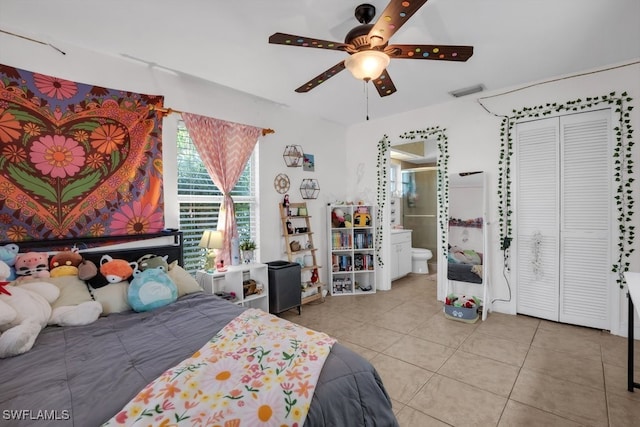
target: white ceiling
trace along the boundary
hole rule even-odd
[[[61,45],[70,50],[77,46],[126,58],[135,58],[153,64],[156,69],[189,74],[251,94],[306,113],[340,123],[348,124],[365,120],[366,112],[364,83],[356,80],[345,70],[308,93],[300,94],[293,90],[345,58],[347,53],[268,44],[268,38],[274,31],[342,42],[347,31],[358,24],[352,13],[361,1],[335,0],[172,0],[49,0],[0,0],[0,29]],[[369,87],[369,114],[373,119],[451,100],[450,91],[482,83],[490,91],[628,61],[640,59],[640,0],[429,0],[391,39],[391,43],[474,45],[474,54],[467,62],[425,61],[393,59],[388,70],[397,88],[396,94],[381,99],[373,87]],[[389,0],[372,0],[380,15]],[[11,36],[0,34],[0,47]]]

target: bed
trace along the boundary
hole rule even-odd
[[[175,302],[148,312],[126,311],[107,315],[88,325],[71,327],[49,326],[42,331],[32,349],[21,355],[0,360],[0,415],[8,425],[33,425],[34,420],[47,420],[46,426],[99,426],[116,416],[140,391],[166,371],[193,355],[216,334],[246,309],[213,295],[197,291],[182,296]],[[304,426],[397,426],[390,399],[375,368],[359,355],[336,342],[332,347],[321,369],[305,421]],[[170,255],[168,260],[182,263],[182,235],[178,232],[168,232],[170,243],[107,251],[113,256],[134,261],[144,254]],[[97,259],[101,254],[100,246],[109,242],[104,239],[81,242],[92,249],[91,257]],[[51,242],[31,242],[22,246],[31,250],[51,250]]]
[[[447,268],[447,279],[455,281],[466,282],[480,284],[482,283],[483,270],[483,254],[472,249],[466,249],[456,246],[449,245],[448,251]]]

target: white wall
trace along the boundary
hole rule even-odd
[[[488,113],[477,101],[473,95],[435,106],[412,111],[407,113],[352,126],[348,129],[347,142],[349,183],[353,186],[350,192],[357,194],[376,184],[377,143],[386,133],[394,144],[399,142],[398,135],[411,130],[419,130],[435,126],[446,128],[449,145],[449,173],[483,170],[487,172],[487,183],[489,190],[489,204],[488,215],[489,239],[490,295],[492,299],[506,299],[508,295],[507,283],[503,277],[503,257],[499,245],[497,181],[501,118]],[[620,67],[605,71],[593,70],[582,76],[561,76],[557,81],[549,83],[532,83],[529,88],[502,95],[517,88],[482,93],[482,103],[492,112],[499,115],[511,115],[513,110],[556,102],[560,103],[608,94],[614,91],[619,94],[625,91],[634,98],[632,102],[631,122],[637,148],[640,125],[640,63],[630,64],[614,64]],[[615,302],[611,332],[626,335],[626,292],[619,290],[615,282],[612,286],[612,296]],[[515,296],[512,291],[512,297],[509,303],[496,302],[492,308],[497,311],[515,313]],[[631,258],[631,270],[640,272],[640,251],[636,251]],[[635,147],[633,155],[636,175],[640,166],[640,151]],[[364,164],[365,177],[359,181],[354,174],[357,167]],[[633,188],[636,207],[640,197],[638,185],[634,184]],[[633,224],[640,230],[640,214],[635,213]],[[389,281],[388,271],[383,268],[378,277]],[[445,279],[441,275],[439,282],[442,288]],[[387,243],[390,237],[386,233],[383,237]],[[444,254],[438,253],[439,259],[443,259]],[[511,287],[514,291],[515,285],[511,280]]]
[[[309,214],[313,216],[314,242],[318,248],[319,262],[324,266],[326,258],[326,240],[325,205],[336,197],[346,198],[344,179],[342,173],[346,167],[346,159],[344,155],[345,129],[340,125],[300,115],[286,107],[222,86],[210,83],[196,77],[179,74],[122,57],[101,54],[75,46],[58,45],[67,53],[62,55],[49,47],[8,37],[0,49],[0,63],[6,65],[83,83],[147,94],[164,95],[166,107],[260,127],[274,129],[276,133],[262,138],[259,143],[259,189],[260,211],[259,259],[264,262],[286,258],[280,224],[278,205],[283,198],[272,186],[277,173],[287,173],[291,182],[290,197],[292,202],[302,201],[299,189],[302,178],[317,178],[320,185],[319,199],[308,201]],[[179,114],[171,114],[163,120],[165,214],[167,227],[178,227],[177,183],[175,131]],[[305,151],[315,156],[315,172],[286,167],[282,155],[285,145],[300,144]],[[326,281],[326,268],[320,270],[322,281]]]

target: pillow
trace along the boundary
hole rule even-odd
[[[196,292],[203,291],[202,287],[198,283],[193,276],[176,263],[178,262],[176,260],[169,265],[169,269],[168,274],[173,281],[176,285],[178,290],[178,297],[188,294]]]
[[[168,274],[161,269],[155,268],[142,271],[136,269],[134,272],[134,277],[129,286],[128,291],[128,300],[129,304],[134,311],[140,312],[149,311],[169,304],[177,300],[177,287]]]
[[[100,302],[103,308],[102,315],[107,315],[113,313],[118,313],[131,310],[131,307],[128,302],[128,293],[129,281],[123,281],[118,283],[114,283],[95,289],[91,289],[93,295],[96,301]]]

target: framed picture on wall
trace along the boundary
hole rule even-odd
[[[308,171],[313,171],[315,170],[315,166],[314,155],[305,153],[303,157],[303,170]]]

